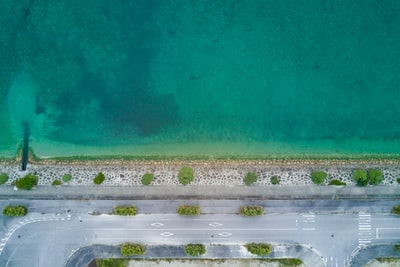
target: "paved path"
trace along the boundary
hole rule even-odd
[[[25,191],[21,190],[15,191],[12,186],[0,186],[0,199],[16,198],[39,199],[400,199],[400,185],[388,186],[362,187],[352,186],[337,187],[329,186],[304,185],[302,186],[197,186],[151,186],[147,187],[119,186],[63,186],[59,187],[47,186],[39,186],[35,189],[30,191]]]

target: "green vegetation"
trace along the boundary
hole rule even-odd
[[[322,171],[313,171],[311,174],[311,179],[314,184],[320,185],[324,183],[327,177],[327,173]]]
[[[154,178],[154,174],[152,173],[145,173],[142,177],[141,181],[143,185],[148,186],[146,185],[150,185]]]
[[[272,176],[271,179],[271,183],[274,185],[276,185],[280,183],[280,181],[278,177],[276,176]]]
[[[256,173],[254,172],[248,172],[243,179],[244,183],[248,186],[254,184],[256,182],[258,178]]]
[[[72,179],[72,175],[70,174],[64,174],[62,177],[62,181],[66,183],[70,181]]]
[[[376,258],[377,261],[381,263],[386,263],[390,264],[392,263],[396,263],[396,265],[389,265],[392,266],[398,266],[397,263],[400,263],[400,258],[394,258],[396,257],[391,258],[380,257]]]
[[[395,246],[394,244],[394,249],[398,252],[400,252],[400,244],[396,244]]]
[[[195,257],[200,256],[206,253],[206,249],[204,245],[202,244],[187,244],[189,245],[185,245],[184,250],[187,255]]]
[[[240,209],[240,214],[244,216],[260,216],[264,214],[264,208],[261,206],[241,206]]]
[[[105,179],[105,175],[101,172],[99,172],[97,176],[93,179],[94,184],[99,185],[103,183]]]
[[[20,178],[15,181],[15,186],[19,189],[27,190],[31,190],[32,188],[38,184],[38,177],[35,175],[31,173],[29,173],[24,176],[25,177]]]
[[[24,206],[18,205],[16,206],[8,205],[3,208],[2,213],[6,216],[23,216],[27,215],[28,211],[28,209]]]
[[[190,216],[195,216],[200,215],[201,211],[201,210],[200,206],[184,205],[182,205],[177,208],[177,212],[179,215]]]
[[[113,210],[113,214],[121,216],[135,216],[137,214],[137,210],[136,206],[115,206]]]
[[[183,185],[186,185],[193,181],[194,177],[194,172],[192,168],[188,167],[182,167],[179,172],[178,175],[179,182]]]
[[[6,173],[1,173],[0,176],[0,185],[1,185],[7,182],[9,178],[8,174]]]
[[[60,186],[62,183],[62,181],[58,179],[57,179],[52,182],[52,186]]]
[[[329,184],[329,185],[340,186],[345,186],[346,184],[347,183],[340,181],[342,180],[334,179],[330,181]]]
[[[249,243],[245,245],[245,246],[249,252],[256,255],[261,256],[269,255],[270,254],[272,250],[272,246],[270,244],[266,243]]]
[[[400,184],[400,177],[395,180]]]
[[[377,185],[381,183],[383,179],[383,172],[381,170],[373,169],[369,169],[368,172],[368,176],[369,184],[372,185]]]
[[[145,246],[142,244],[136,243],[132,243],[126,242],[121,245],[121,247],[120,251],[123,256],[127,256],[142,255],[145,253]]]
[[[111,258],[107,259],[96,259],[96,263],[97,267],[127,267],[129,263],[129,260],[125,259]]]
[[[358,186],[366,186],[368,183],[368,179],[367,172],[365,170],[361,169],[358,169],[354,171],[353,176],[354,181],[356,182]]]
[[[394,205],[392,208],[391,213],[398,215],[400,215],[400,205]]]

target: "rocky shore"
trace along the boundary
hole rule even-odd
[[[149,172],[155,175],[152,185],[161,186],[178,185],[177,175],[181,167],[186,166],[193,167],[195,174],[195,178],[191,185],[225,185],[234,186],[243,185],[243,178],[247,172],[255,172],[259,176],[256,185],[272,185],[270,177],[275,176],[279,178],[281,186],[302,185],[312,184],[310,177],[311,171],[325,171],[328,175],[325,185],[334,179],[338,179],[350,185],[354,185],[352,178],[353,171],[358,168],[367,169],[381,169],[384,175],[382,185],[394,185],[398,184],[396,180],[400,175],[400,162],[396,160],[85,160],[43,160],[29,163],[26,172],[21,171],[20,162],[12,161],[0,161],[0,173],[7,173],[9,177],[8,184],[30,172],[36,174],[39,178],[39,185],[49,185],[56,179],[61,179],[64,174],[71,174],[72,178],[68,185],[92,185],[94,177],[100,172],[104,173],[106,178],[102,186],[142,186],[141,181],[143,174]]]

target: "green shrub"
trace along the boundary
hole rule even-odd
[[[96,259],[96,266],[99,267],[127,267],[129,262],[127,261],[129,260],[123,259],[114,258],[111,258],[107,259]]]
[[[113,214],[123,216],[135,216],[137,214],[137,210],[136,206],[115,206],[113,210]]]
[[[204,245],[202,244],[188,244],[184,246],[184,251],[187,255],[195,257],[200,256],[206,253],[206,249]]]
[[[8,174],[6,173],[1,173],[0,176],[0,185],[1,185],[7,182],[9,178]]]
[[[272,246],[270,244],[266,243],[249,243],[245,245],[245,246],[250,253],[255,255],[262,256],[268,255],[270,254],[272,250]]]
[[[358,169],[354,171],[353,176],[354,181],[356,182],[358,186],[366,186],[368,184],[368,180],[367,173],[365,170],[361,169]]]
[[[248,172],[243,179],[244,183],[248,186],[254,184],[257,180],[258,178],[256,173],[252,172]]]
[[[314,184],[320,185],[324,183],[327,177],[327,173],[322,171],[315,171],[311,173],[311,179]]]
[[[123,256],[127,256],[142,255],[145,253],[145,247],[143,244],[133,243],[126,242],[121,245],[121,247],[120,251]]]
[[[186,185],[190,183],[194,178],[194,172],[192,168],[188,167],[182,167],[179,172],[178,175],[179,182],[183,185]]]
[[[400,177],[395,180],[400,184]]]
[[[400,215],[400,205],[394,205],[392,208],[391,213],[398,215]]]
[[[61,180],[56,179],[57,180],[55,180],[52,182],[52,186],[60,186],[62,184]]]
[[[277,176],[273,176],[272,178],[271,176],[271,183],[274,185],[276,185],[280,183],[280,181],[278,177]]]
[[[154,174],[152,173],[145,173],[142,177],[141,182],[142,180],[142,184],[148,186],[146,185],[150,185],[154,178]]]
[[[97,176],[93,179],[94,184],[99,185],[103,183],[105,179],[105,175],[101,172],[99,172]]]
[[[72,175],[70,174],[64,174],[62,177],[62,181],[66,183],[70,181],[72,179]]]
[[[241,206],[240,209],[240,214],[244,216],[260,216],[264,214],[264,208],[261,206]]]
[[[2,213],[6,216],[23,216],[27,215],[28,211],[28,209],[24,206],[18,205],[16,206],[8,205],[3,208]]]
[[[340,181],[342,180],[334,179],[330,181],[329,184],[329,185],[340,186],[345,186],[346,184],[347,183]]]
[[[368,172],[368,178],[370,185],[377,185],[381,183],[383,179],[383,174],[381,170],[373,169],[369,169]]]
[[[394,249],[398,252],[400,252],[400,244],[396,244],[394,247]]]
[[[20,178],[15,181],[15,186],[19,189],[27,190],[31,190],[32,188],[38,184],[38,177],[35,175],[31,173],[29,173],[24,176],[25,177]]]
[[[190,216],[195,216],[200,215],[201,211],[201,210],[200,206],[184,205],[182,205],[177,208],[177,212],[179,215]]]

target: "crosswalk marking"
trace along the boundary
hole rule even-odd
[[[370,244],[371,242],[372,236],[371,232],[372,228],[371,223],[371,216],[370,214],[360,213],[358,217],[358,237],[359,235],[358,241],[359,245],[363,245]]]

